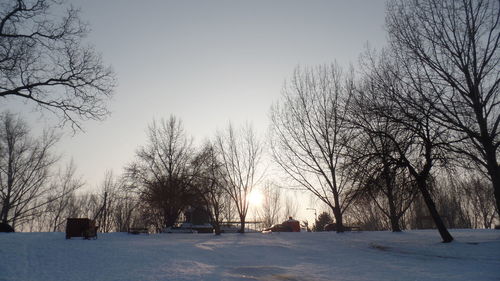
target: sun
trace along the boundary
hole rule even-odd
[[[248,200],[250,205],[255,206],[261,206],[264,199],[264,197],[261,191],[257,190],[252,190],[248,196]]]

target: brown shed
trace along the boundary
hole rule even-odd
[[[92,238],[97,239],[97,228],[94,221],[90,219],[86,218],[68,218],[66,226],[66,239],[70,239],[72,237],[83,237],[84,239],[88,239]]]

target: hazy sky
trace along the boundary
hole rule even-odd
[[[92,188],[100,183],[106,170],[112,170],[117,174],[121,173],[123,166],[131,161],[138,146],[145,144],[147,125],[155,118],[167,118],[172,114],[182,119],[187,132],[199,141],[212,137],[218,129],[224,128],[230,119],[235,125],[251,122],[256,130],[263,135],[268,128],[268,114],[271,104],[279,98],[283,83],[297,65],[316,65],[336,61],[343,66],[356,63],[367,42],[374,47],[383,46],[386,37],[383,29],[385,0],[345,1],[307,1],[281,0],[251,1],[219,0],[189,1],[129,1],[67,0],[82,11],[81,17],[90,24],[92,31],[87,39],[103,56],[105,62],[113,66],[119,82],[111,107],[112,115],[104,122],[84,122],[86,132],[71,136],[66,133],[58,147],[65,160],[74,159],[79,172]],[[26,116],[30,114],[28,108],[3,104],[3,108],[7,107]]]

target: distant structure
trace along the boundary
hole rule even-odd
[[[288,220],[283,222],[282,224],[289,227],[290,228],[292,232],[300,232],[300,223],[299,221],[294,219],[290,216]]]

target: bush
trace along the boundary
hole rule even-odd
[[[325,224],[326,225],[334,222],[331,216],[326,212],[322,212],[318,217],[313,228],[314,233],[315,232],[324,231]]]

